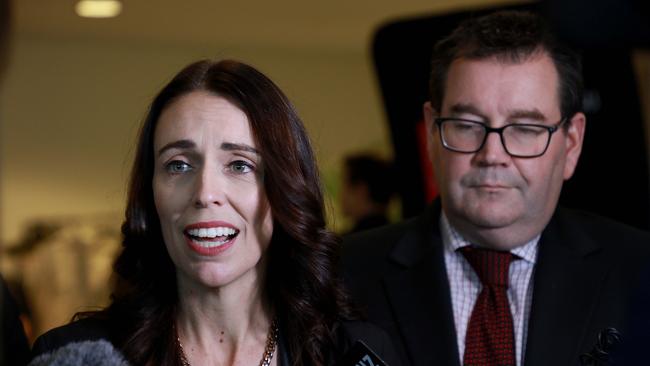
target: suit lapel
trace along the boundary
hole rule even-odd
[[[610,268],[599,253],[601,247],[562,218],[559,212],[548,225],[541,238],[534,278],[533,295],[526,348],[525,366],[570,365],[577,365],[580,351],[579,347],[583,342],[590,318],[598,301],[600,287]]]
[[[391,254],[391,259],[396,263],[395,270],[385,274],[384,284],[400,330],[413,365],[417,366],[424,365],[458,366],[459,362],[448,281],[444,262],[442,242],[438,226],[440,207],[436,205],[420,217],[415,230],[409,231],[395,247]]]

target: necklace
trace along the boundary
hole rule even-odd
[[[273,357],[277,343],[279,333],[279,329],[277,323],[277,318],[274,318],[270,326],[267,336],[264,352],[260,361],[259,366],[269,366]],[[176,339],[178,346],[180,350],[180,361],[183,366],[191,366],[186,356],[181,342],[176,330]]]

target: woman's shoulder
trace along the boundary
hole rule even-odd
[[[96,316],[92,316],[77,320],[65,325],[50,330],[38,337],[32,349],[32,356],[36,356],[53,351],[70,343],[78,342],[104,340],[110,342],[111,339],[109,329],[109,321]]]
[[[363,356],[363,352],[371,351],[378,357],[388,366],[397,366],[402,365],[398,357],[391,340],[387,333],[379,327],[371,323],[362,321],[343,321],[341,324],[341,336],[346,348],[346,355],[361,352],[360,355]],[[357,345],[358,342],[364,345]]]

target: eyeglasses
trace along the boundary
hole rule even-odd
[[[490,127],[481,122],[457,118],[436,118],[435,122],[440,131],[440,136],[443,146],[449,150],[462,153],[475,153],[482,149],[487,139],[488,134],[493,132],[498,134],[505,150],[510,156],[524,158],[532,158],[541,156],[546,152],[552,136],[566,120],[566,118],[551,126],[535,124],[510,124],[497,128]]]

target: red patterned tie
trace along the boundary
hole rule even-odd
[[[516,366],[515,358],[513,322],[507,295],[510,262],[517,257],[508,252],[502,252],[479,248],[465,247],[460,249],[478,276],[483,286],[470,317],[465,340],[465,350],[463,362],[464,366]]]

